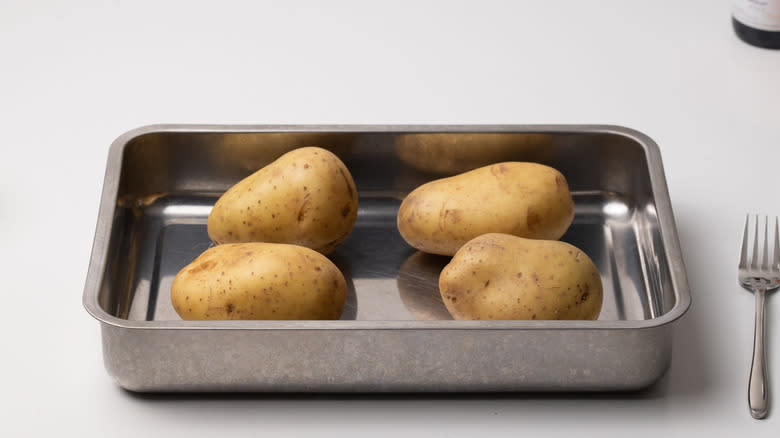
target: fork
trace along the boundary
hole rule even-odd
[[[770,265],[768,246],[768,217],[765,218],[765,225],[763,233],[762,260],[759,266],[759,219],[756,215],[752,252],[752,256],[748,257],[748,241],[750,216],[748,214],[745,224],[738,270],[738,281],[742,287],[754,293],[756,301],[753,354],[750,373],[748,395],[748,402],[752,418],[763,419],[768,413],[769,396],[768,392],[764,337],[764,309],[766,294],[780,287],[780,236],[778,228],[778,217],[775,218],[774,243],[773,258]]]

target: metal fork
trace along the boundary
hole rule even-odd
[[[768,410],[769,400],[765,354],[764,333],[764,309],[766,294],[780,287],[780,236],[778,228],[778,217],[775,218],[774,245],[773,256],[771,265],[769,259],[768,217],[766,217],[763,233],[763,239],[759,239],[759,220],[757,215],[755,222],[755,233],[753,239],[752,256],[748,258],[748,240],[750,215],[746,219],[738,271],[738,279],[741,286],[754,293],[756,300],[753,355],[750,373],[748,396],[749,408],[753,418],[760,419],[766,417]],[[763,240],[762,260],[759,265],[759,240]]]

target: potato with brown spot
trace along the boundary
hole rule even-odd
[[[557,240],[564,234],[573,220],[574,212],[574,203],[565,178],[560,172],[553,168],[538,163],[518,162],[505,162],[487,166],[454,176],[432,181],[422,185],[407,195],[398,210],[397,225],[403,238],[412,246],[422,251],[435,254],[452,255],[469,240],[485,233],[503,233],[534,239]]]
[[[208,218],[208,234],[215,243],[262,242],[295,244],[311,248],[324,254],[329,253],[349,235],[357,219],[358,195],[354,182],[347,168],[339,158],[327,150],[317,147],[305,147],[286,153],[275,161],[242,180],[225,192],[216,203]]]
[[[347,290],[345,278],[337,267],[323,255],[307,248],[295,245],[253,242],[221,245],[210,248],[179,272],[174,279],[171,288],[171,298],[174,309],[184,320],[330,320],[339,319],[345,306]]]
[[[527,239],[505,234],[491,233],[477,237],[465,244],[442,271],[439,280],[439,288],[445,305],[454,319],[463,320],[596,320],[600,314],[603,298],[602,284],[598,269],[588,256],[576,247],[565,242]]]

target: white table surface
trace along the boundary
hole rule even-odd
[[[780,295],[768,297],[770,384],[776,402],[767,421],[751,420],[745,403],[753,327],[754,297],[736,286],[736,262],[745,212],[780,215],[777,170],[780,165],[780,51],[761,50],[740,42],[731,30],[729,1],[615,1],[346,2],[195,2],[115,1],[0,1],[0,353],[0,433],[4,436],[307,436],[563,436],[636,436],[778,436],[780,429]],[[672,369],[652,391],[639,395],[401,396],[290,396],[151,397],[131,394],[118,388],[103,368],[99,324],[82,309],[82,297],[109,145],[121,133],[144,124],[159,123],[587,123],[624,125],[646,133],[659,143],[693,297],[693,306],[675,328]]]

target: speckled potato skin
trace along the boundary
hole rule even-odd
[[[217,201],[208,218],[208,234],[215,243],[263,242],[295,244],[311,248],[327,255],[350,234],[357,218],[358,202],[357,190],[351,175],[346,167],[336,155],[320,147],[305,147],[288,152],[227,190]]]
[[[282,244],[252,242],[218,245],[207,250],[177,274],[171,286],[171,297],[174,309],[184,320],[318,320],[339,319],[344,309],[347,291],[346,281],[338,268],[322,254],[301,246]]]
[[[603,298],[602,284],[598,270],[590,258],[579,249],[565,242],[527,239],[505,234],[491,233],[475,238],[462,247],[439,275],[439,288],[445,305],[455,320],[596,320],[600,314]]]
[[[565,178],[558,170],[541,164],[522,162],[506,162],[487,166],[447,178],[432,181],[419,187],[407,195],[400,206],[397,219],[398,229],[408,244],[422,251],[435,254],[452,255],[469,240],[486,233],[504,233],[534,239],[556,240],[562,236],[570,225],[574,215],[574,203]]]

